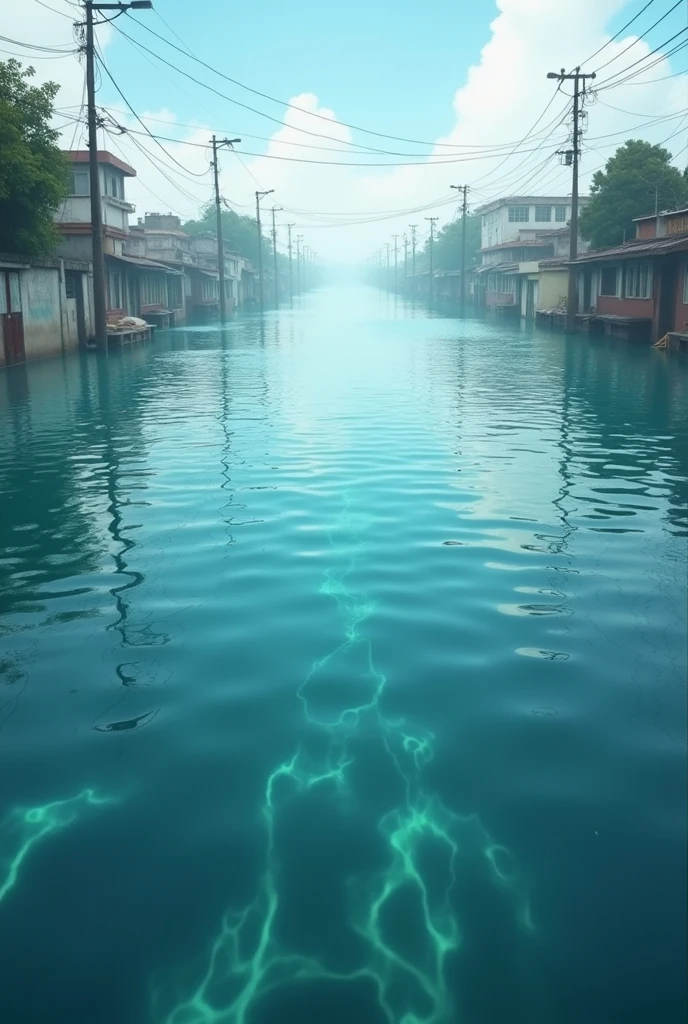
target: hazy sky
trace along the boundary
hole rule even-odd
[[[220,0],[156,0],[155,9],[117,18],[114,27],[98,30],[106,64],[127,99],[153,133],[200,144],[194,147],[163,141],[168,156],[150,138],[113,136],[106,147],[135,165],[139,175],[127,188],[138,212],[169,210],[191,217],[212,194],[206,144],[212,132],[243,137],[241,159],[228,153],[222,160],[222,194],[241,212],[252,211],[255,188],[276,189],[266,204],[284,206],[277,223],[294,222],[312,247],[327,258],[361,258],[415,221],[422,236],[430,213],[448,221],[456,209],[449,185],[469,183],[472,206],[510,192],[563,195],[570,191],[570,174],[553,152],[567,143],[567,121],[557,127],[569,101],[545,76],[547,71],[572,67],[588,58],[647,4],[645,0],[489,0],[420,4],[406,0],[347,0],[346,4],[303,0],[297,6],[271,0],[243,7]],[[684,167],[688,142],[688,73],[687,48],[632,81],[590,97],[582,186],[628,136],[664,142]],[[674,5],[675,0],[651,0],[647,9],[618,39],[584,65],[584,70],[599,70],[598,85],[642,57],[688,25],[685,0],[640,42],[633,41]],[[68,46],[78,8],[67,0],[44,0],[54,12],[34,0],[3,1],[3,36],[46,46]],[[39,80],[51,78],[63,85],[56,104],[63,112],[65,145],[85,143],[81,127],[66,119],[79,113],[84,69],[74,56],[33,60]],[[142,131],[104,72],[97,100],[119,124]],[[147,28],[208,63],[208,69],[151,34]],[[280,101],[275,103],[219,76],[214,70]],[[0,58],[27,52],[3,41]],[[528,141],[516,147],[551,101]],[[688,40],[688,32],[664,47],[664,51]],[[119,29],[154,53],[138,49]],[[326,166],[321,161],[370,166]]]

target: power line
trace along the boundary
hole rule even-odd
[[[614,83],[614,79],[624,75],[633,68],[647,59],[663,50],[663,48],[688,31],[688,26],[686,26],[647,54],[640,58],[624,69],[611,75],[608,79],[604,80],[597,86],[595,91],[600,91],[600,89],[613,87],[610,83],[617,85],[621,84],[620,80]],[[671,52],[675,52],[682,47],[686,43],[682,43]],[[671,54],[664,53],[658,62]],[[649,69],[649,65],[645,70]]]
[[[35,0],[40,6],[73,22],[75,19],[71,16],[54,8],[43,2],[43,0]]]
[[[123,101],[131,113],[141,125],[144,129],[145,133],[155,140],[160,149],[176,164],[186,173],[199,178],[204,177],[208,171],[200,172],[195,172],[191,171],[182,164],[160,144],[156,136],[152,134],[126,98],[100,55],[98,54],[98,61],[104,70]]]
[[[586,59],[580,62],[581,67],[586,63],[587,63],[600,53],[613,42],[643,14],[654,2],[654,0],[649,0],[642,9],[624,25],[608,40]]]
[[[314,144],[277,139],[273,137],[256,136],[237,129],[228,129],[210,128],[206,125],[201,125],[154,117],[149,115],[139,115],[143,121],[200,131],[213,131],[217,134],[230,134],[236,131],[240,133],[242,138],[248,138],[280,145],[285,145],[317,151],[345,153],[341,148],[325,147]],[[484,147],[466,145],[465,149],[473,149],[478,152],[474,155],[501,156],[503,150],[519,145],[519,142],[507,142]],[[374,153],[382,153],[394,156],[413,156],[420,160],[428,158],[426,154],[398,153],[391,151],[369,150]],[[101,109],[114,113],[120,113],[116,108],[101,107]],[[533,142],[537,139],[539,135],[533,135]],[[184,93],[193,100],[189,93]]]
[[[603,69],[621,57],[625,53],[644,38],[658,25],[685,1],[683,0],[677,0],[677,2],[670,8],[641,35],[636,38],[618,54],[611,58],[606,63],[599,66],[595,71],[596,74]]]
[[[28,49],[51,53],[58,53],[62,55],[69,55],[77,52],[73,47],[73,41],[59,46],[44,46],[36,44],[23,42],[0,34],[0,40],[10,44],[20,46]],[[70,49],[65,49],[66,46]]]
[[[135,23],[177,51],[191,57],[195,61],[229,82],[251,93],[267,100],[327,122],[331,124],[333,119],[316,112],[306,110],[298,106],[251,87],[219,71],[210,64],[195,56],[188,50],[183,50],[142,22]],[[338,120],[337,123],[350,129],[381,138],[418,145],[432,147],[441,146],[454,150],[458,148],[456,144],[435,142],[401,137],[364,128],[354,124]],[[269,116],[260,111],[256,111],[251,108],[247,108],[264,116]],[[286,127],[296,127],[287,124]],[[331,138],[327,136],[320,136],[324,138]]]

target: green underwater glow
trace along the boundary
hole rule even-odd
[[[375,604],[348,583],[360,558],[368,520],[352,511],[346,499],[344,510],[329,538],[342,563],[327,570],[321,592],[336,601],[343,626],[343,642],[313,665],[297,691],[306,718],[306,733],[319,740],[317,756],[301,747],[272,771],[266,782],[262,816],[265,832],[265,859],[254,899],[240,914],[227,914],[211,949],[205,972],[193,991],[166,1012],[158,1010],[166,996],[161,989],[154,994],[154,1019],[165,1024],[250,1024],[263,999],[277,989],[312,982],[365,983],[388,1024],[444,1024],[458,1019],[447,977],[449,962],[463,943],[453,899],[461,863],[480,864],[486,877],[509,898],[518,925],[527,932],[533,929],[527,893],[508,850],[493,841],[475,815],[460,817],[425,787],[424,772],[434,756],[434,736],[411,724],[386,718],[380,705],[388,679],[375,664],[371,642],[363,627],[374,611]],[[355,776],[362,744],[375,744],[394,781],[398,796],[374,821],[374,837],[384,850],[385,864],[376,870],[352,874],[345,887],[347,926],[362,953],[360,965],[342,969],[325,963],[326,953],[315,957],[287,948],[279,934],[282,868],[277,832],[279,820],[311,793],[322,790],[343,813],[357,798]],[[409,953],[388,919],[398,899],[413,900],[415,949]],[[428,869],[428,847],[439,857],[442,884],[438,887],[436,871]],[[344,678],[347,699],[331,681]]]
[[[52,834],[74,824],[90,806],[98,806],[111,802],[97,795],[93,789],[87,788],[74,797],[29,808],[13,808],[0,825],[0,903],[6,898],[18,882],[21,870],[33,848]]]

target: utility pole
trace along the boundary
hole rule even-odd
[[[415,289],[416,261],[416,233],[417,225],[413,224],[409,225],[412,235],[412,272],[414,291]]]
[[[403,237],[404,245],[404,271],[405,285],[408,275],[408,236],[405,232]]]
[[[394,289],[395,293],[397,292],[398,274],[398,233],[392,236],[394,243]]]
[[[547,78],[561,82],[569,80],[574,82],[573,107],[573,140],[572,163],[572,179],[569,265],[566,327],[568,331],[574,331],[577,301],[576,290],[576,269],[573,263],[577,256],[579,198],[578,183],[581,130],[580,126],[581,112],[581,81],[584,95],[586,79],[595,79],[595,73],[582,75],[578,66],[573,73],[567,74],[563,68],[560,73],[548,73]]]
[[[107,326],[106,313],[107,309],[101,196],[98,159],[97,129],[98,125],[95,104],[95,51],[93,11],[114,10],[119,12],[115,17],[129,9],[148,9],[152,7],[151,0],[133,0],[129,4],[111,3],[95,3],[90,0],[85,0],[84,4],[86,20],[86,69],[90,199],[94,301],[94,321],[96,346],[100,349],[107,350]]]
[[[304,235],[298,235],[296,238],[296,251],[297,273],[297,294],[301,295],[301,245]]]
[[[386,251],[386,267],[385,286],[387,291],[391,290],[390,289],[390,243],[386,241],[385,245]]]
[[[273,254],[274,288],[274,298],[275,308],[279,303],[278,272],[277,245],[277,240],[275,216],[277,212],[281,212],[282,208],[278,208],[274,206],[272,208],[272,232]]]
[[[429,259],[429,301],[432,302],[433,298],[433,260],[434,238],[434,228],[438,218],[436,217],[425,218],[430,224],[430,236]]]
[[[292,259],[292,229],[296,224],[291,223],[287,225],[288,231],[288,248],[289,270],[289,291],[290,303],[293,303],[293,282]]]
[[[220,319],[223,323],[226,318],[225,269],[225,263],[221,208],[221,201],[219,187],[219,172],[217,154],[218,149],[225,145],[231,146],[237,142],[242,142],[238,138],[230,140],[226,138],[218,142],[214,134],[211,141],[213,152],[213,161],[216,215],[216,230],[218,250],[219,293],[220,307]]]
[[[466,226],[467,204],[467,193],[469,186],[465,185],[450,185],[451,188],[463,193],[462,210],[462,228],[461,251],[461,267],[460,290],[460,307],[462,316],[465,310],[465,290],[466,268]]]
[[[262,246],[262,234],[260,214],[260,199],[274,192],[274,190],[268,190],[264,191],[255,191],[256,205],[256,215],[258,239],[259,287],[259,297],[261,310],[264,306],[264,292],[263,269]]]

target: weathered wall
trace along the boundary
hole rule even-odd
[[[511,305],[520,307],[520,299],[517,303],[517,297],[512,293],[493,292],[489,291],[486,294],[486,304],[489,306],[494,306]]]
[[[25,352],[27,360],[62,353],[60,290],[60,274],[58,269],[48,268],[33,268],[21,272],[20,276]]]
[[[566,300],[568,289],[568,273],[567,268],[550,271],[540,271],[539,280],[539,286],[538,309],[552,309],[558,306],[562,299]]]
[[[82,235],[62,235],[56,248],[56,253],[61,257],[66,259],[83,260],[91,262],[93,257],[92,248],[92,241],[90,233]]]
[[[674,329],[679,332],[684,332],[688,330],[688,303],[683,302],[684,288],[684,282],[688,273],[688,258],[685,258],[679,270],[676,291],[676,296],[674,320]]]
[[[644,299],[622,298],[599,295],[597,299],[596,311],[598,315],[607,315],[611,314],[626,317],[635,317],[652,319],[654,311],[654,298]]]

